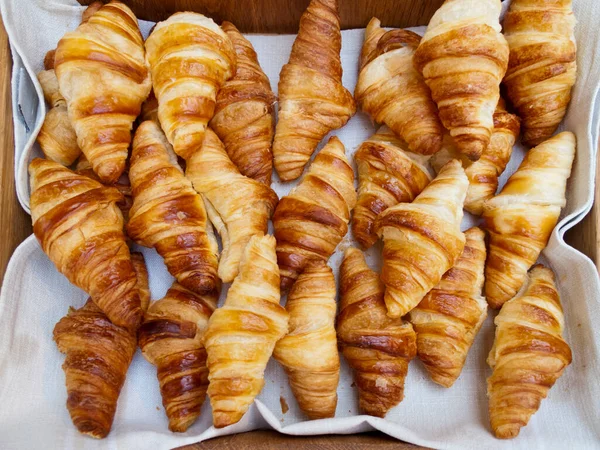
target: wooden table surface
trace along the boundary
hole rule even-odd
[[[10,54],[6,35],[0,19],[0,62],[5,63],[0,69],[0,88],[2,96],[0,102],[0,148],[2,152],[0,160],[0,250],[0,284],[3,278],[7,263],[14,250],[31,232],[30,218],[21,208],[16,197],[14,182],[14,151],[10,88]],[[295,32],[299,16],[309,0],[297,0],[285,2],[289,7],[289,17],[274,13],[283,0],[255,0],[249,9],[237,8],[237,2],[224,2],[217,0],[204,0],[200,8],[197,0],[132,0],[128,2],[146,19],[164,18],[173,10],[192,9],[211,13],[217,19],[237,20],[238,27],[246,31],[265,31],[265,27],[274,32]],[[321,448],[334,450],[371,449],[376,450],[395,449],[399,450],[423,448],[397,441],[379,432],[349,435],[298,437],[285,436],[273,431],[255,431],[211,440],[182,448],[190,450],[208,449],[239,450],[262,448],[290,448],[298,449]],[[372,15],[380,15],[385,25],[404,26],[427,23],[428,19],[443,0],[433,0],[426,2],[415,0],[382,0],[375,2],[367,0],[343,3],[341,12],[343,24],[346,28],[364,26]],[[584,221],[567,233],[567,242],[591,257],[597,263],[599,240],[597,228],[600,211],[595,203],[594,208]],[[155,4],[154,9],[145,8],[146,3]],[[596,197],[600,193],[596,185]]]

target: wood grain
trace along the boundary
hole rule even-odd
[[[212,439],[204,442],[181,447],[177,450],[252,450],[269,448],[276,449],[295,449],[352,450],[416,450],[425,449],[425,447],[417,446],[408,443],[400,442],[380,432],[373,432],[351,435],[294,436],[283,435],[273,431],[267,431],[261,430]]]
[[[208,15],[219,23],[225,20],[231,21],[243,32],[280,33],[296,33],[300,17],[310,0],[254,0],[234,1],[212,0],[124,0],[140,19],[156,21],[163,20],[178,11],[194,11]],[[433,14],[443,2],[443,0],[431,0],[427,1],[417,0],[340,0],[340,15],[343,29],[364,27],[373,16],[379,17],[383,26],[403,27],[427,24]],[[89,4],[94,0],[77,0],[82,4]]]
[[[16,196],[14,180],[14,150],[10,79],[11,73],[11,59],[7,36],[0,17],[0,59],[3,63],[0,69],[0,196],[0,282],[1,285],[8,262],[14,250],[32,231],[30,218],[21,207]]]

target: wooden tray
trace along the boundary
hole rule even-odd
[[[125,0],[140,19],[153,20],[163,20],[176,11],[189,10],[207,14],[217,21],[228,20],[236,24],[242,32],[283,33],[296,33],[300,17],[310,0],[256,0],[240,2],[235,0]],[[22,210],[16,196],[14,181],[14,147],[10,89],[11,61],[7,37],[0,18],[0,61],[5,63],[0,69],[0,146],[2,152],[0,159],[0,285],[3,279],[6,266],[14,250],[32,231],[30,217]],[[329,449],[376,448],[414,449],[423,448],[397,441],[381,433],[376,432],[353,436],[330,436],[296,437],[281,435],[273,431],[256,431],[218,438],[184,448],[189,449],[227,449],[240,450],[269,447],[288,447],[302,449],[325,447]],[[426,25],[443,0],[351,0],[342,2],[340,14],[343,29],[365,27],[371,17],[376,16],[381,19],[384,26],[405,27],[409,26]],[[583,221],[567,233],[566,242],[591,257],[599,267],[599,248],[598,221],[600,217],[600,209],[595,202],[593,209]],[[83,4],[90,4],[92,0],[78,0]],[[595,199],[599,194],[600,189],[597,185]]]

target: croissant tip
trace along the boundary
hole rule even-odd
[[[244,414],[236,411],[227,411],[225,412],[213,411],[213,426],[218,429],[226,427],[234,424],[238,422],[242,417]]]
[[[511,439],[517,437],[519,433],[521,428],[521,424],[507,424],[494,427],[494,434],[496,438],[501,439]]]

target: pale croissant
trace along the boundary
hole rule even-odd
[[[124,3],[112,1],[98,10],[74,31],[66,34],[58,43],[54,60],[54,66],[61,92],[67,102],[69,117],[76,133],[79,146],[102,181],[106,183],[115,183],[125,169],[133,122],[140,112],[141,105],[151,90],[150,72],[145,61],[143,41],[135,15]]]
[[[362,252],[354,248],[348,248],[345,253],[340,269],[340,311],[336,324],[339,346],[347,362],[354,372],[354,381],[358,389],[360,412],[383,418],[389,410],[399,404],[404,399],[404,386],[410,360],[416,356],[416,335],[411,324],[399,318],[389,318],[384,300],[384,286],[380,280],[379,275],[368,267]]]
[[[136,329],[143,317],[136,274],[123,230],[123,217],[116,204],[124,197],[115,187],[106,187],[97,181],[75,173],[55,162],[36,158],[29,165],[32,195],[30,201],[34,233],[39,241],[43,250],[61,273],[72,283],[87,292],[113,323],[131,329]]]
[[[298,178],[320,141],[331,131],[342,127],[354,114],[356,109],[353,97],[342,85],[342,68],[340,58],[341,43],[340,22],[338,12],[339,0],[312,0],[301,18],[298,34],[293,45],[289,61],[281,70],[279,84],[279,114],[273,146],[274,164],[281,180],[288,181]]]
[[[213,411],[213,425],[218,429],[238,422],[248,409],[264,385],[264,371],[273,351],[276,342],[288,332],[288,314],[283,307],[279,305],[280,295],[279,285],[280,283],[275,251],[275,238],[269,235],[252,237],[244,251],[238,275],[230,287],[224,305],[215,311],[211,317],[204,337],[204,341],[208,357],[209,379],[208,393]]]
[[[211,19],[193,12],[178,12],[156,25],[146,42],[146,57],[152,72],[152,81],[154,92],[158,101],[158,117],[169,142],[173,145],[175,153],[187,160],[202,143],[207,125],[214,114],[217,93],[225,81],[232,77],[236,69],[236,55],[232,44],[226,33]]]
[[[512,155],[512,150],[520,131],[520,122],[517,116],[507,112],[503,101],[501,99],[494,114],[494,128],[489,145],[478,161],[472,162],[465,156],[459,153],[450,136],[446,135],[444,141],[442,149],[431,158],[431,164],[437,171],[448,161],[452,159],[461,159],[464,165],[466,174],[469,180],[469,186],[464,206],[465,210],[476,215],[482,215],[484,202],[494,196],[498,187],[499,177],[504,171]]]
[[[539,265],[533,268],[529,274],[523,291],[504,305],[495,320],[496,330],[494,343],[487,360],[493,371],[487,382],[491,426],[495,436],[502,439],[515,438],[540,406],[541,402],[572,360],[571,349],[563,337],[565,322],[559,295],[555,282],[554,273],[549,268]]]
[[[244,175],[270,185],[273,166],[273,157],[271,149],[275,124],[273,108],[277,98],[272,92],[269,80],[258,63],[257,55],[249,41],[229,22],[223,22],[222,27],[231,40],[237,56],[237,69],[233,78],[225,83],[218,93],[216,104],[216,113],[209,124],[222,141],[232,161]]]
[[[277,255],[281,276],[282,291],[288,291],[298,276],[311,261],[316,260],[327,261],[347,233],[351,210],[356,205],[356,195],[353,184],[354,176],[353,170],[346,158],[344,146],[337,137],[332,137],[326,146],[321,150],[312,163],[307,173],[297,187],[280,200],[273,216],[274,234],[277,240]]]
[[[444,129],[438,117],[437,107],[431,98],[431,93],[422,76],[413,66],[413,55],[420,41],[420,36],[410,31],[396,29],[381,35],[377,45],[376,53],[366,51],[371,59],[360,71],[355,91],[357,104],[378,123],[384,123],[390,127],[396,135],[406,141],[411,151],[422,154],[433,154],[440,150]],[[365,45],[369,46],[373,45],[372,34],[379,35],[379,19],[373,18],[369,24],[365,33]]]
[[[573,133],[563,132],[546,141],[528,152],[518,169],[511,177],[498,195],[485,202],[483,216],[484,226],[489,232],[489,255],[486,263],[485,278],[485,295],[490,306],[497,309],[516,294],[525,281],[528,269],[535,263],[541,252],[546,246],[552,232],[558,221],[561,209],[566,203],[566,187],[575,155],[576,139]]]
[[[493,114],[500,97],[499,86],[507,68],[509,53],[508,45],[501,33],[499,18],[501,7],[501,0],[446,0],[433,16],[414,56],[415,67],[421,72],[431,90],[432,96],[438,107],[441,121],[452,137],[459,151],[472,160],[478,160],[488,146],[494,127]]]
[[[307,267],[294,284],[287,297],[286,309],[289,314],[289,333],[277,342],[273,355],[284,367],[293,393],[302,411],[311,419],[329,418],[335,415],[340,366],[335,327],[336,305],[336,288],[334,275],[330,267],[323,261],[319,260]]]
[[[523,123],[523,143],[531,145],[536,145],[551,137],[564,117],[571,98],[571,91],[576,79],[576,44],[574,34],[576,20],[573,13],[571,0],[560,0],[550,2],[546,0],[513,0],[504,19],[504,32],[510,48],[510,55],[507,73],[503,81],[507,89],[507,94]]]
[[[452,268],[444,274],[441,280],[410,313],[410,320],[417,334],[417,352],[432,380],[445,387],[450,387],[459,376],[465,363],[468,352],[487,315],[487,303],[481,295],[484,281],[484,269],[486,253],[484,238],[485,234],[481,229],[474,227],[465,232],[466,243],[462,254]]]
[[[428,163],[429,157],[408,151],[406,143],[398,139],[390,129],[384,126],[360,146],[354,156],[358,171],[358,200],[353,213],[352,224],[353,235],[363,248],[369,248],[376,242],[377,238],[374,228],[376,217],[386,209],[399,203],[410,202],[419,194],[432,179]]]
[[[416,198],[412,203],[401,203],[386,210],[378,216],[376,223],[376,232],[384,242],[381,278],[386,286],[385,301],[390,317],[400,317],[412,310],[433,287],[440,281],[443,274],[452,267],[462,252],[465,244],[465,238],[459,227],[463,216],[463,204],[468,186],[468,180],[460,163],[456,160],[452,160],[442,168],[437,176]]]
[[[185,432],[196,420],[200,415],[202,405],[205,399],[208,385],[208,370],[206,364],[207,353],[202,342],[209,318],[217,306],[218,290],[204,295],[199,295],[174,282],[163,298],[153,303],[148,310],[138,333],[139,344],[143,355],[151,363],[157,366],[157,372],[164,409],[169,421],[169,430],[176,432]]]
[[[258,234],[267,234],[269,221],[279,198],[271,188],[260,182],[242,175],[230,159],[222,143],[212,130],[206,129],[203,146],[187,160],[186,177],[192,182],[195,189],[203,197],[209,217],[221,238],[223,248],[219,263],[218,274],[222,281],[228,283],[233,281],[237,274],[242,253],[251,237]]]
[[[210,293],[218,287],[220,282],[217,276],[217,261],[218,247],[201,196],[197,194],[179,166],[175,155],[157,123],[152,121],[146,121],[138,127],[134,140],[129,175],[132,187],[133,199],[127,230],[128,235],[136,242],[147,247],[154,247],[163,258],[170,273],[186,288],[200,294]]]

